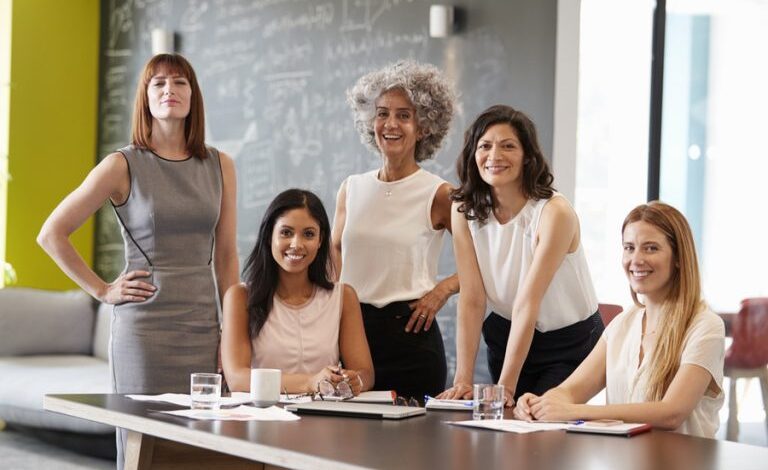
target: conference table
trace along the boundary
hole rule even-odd
[[[78,395],[47,395],[43,403],[46,410],[129,429],[125,469],[232,469],[284,467],[302,469],[493,469],[500,468],[531,469],[600,469],[645,470],[768,469],[768,448],[654,430],[631,438],[550,431],[520,434],[453,426],[444,422],[470,419],[470,412],[428,411],[426,415],[399,420],[382,420],[333,416],[302,415],[299,421],[202,421],[169,415],[157,411],[180,409],[172,404],[136,401],[117,394],[82,394]],[[505,416],[512,418],[508,409]]]

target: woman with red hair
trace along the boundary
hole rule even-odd
[[[90,172],[81,185],[66,197],[46,220],[37,241],[67,275],[97,300],[113,305],[110,363],[114,393],[188,392],[190,372],[216,372],[219,329],[216,299],[217,288],[221,299],[228,288],[239,280],[235,241],[235,171],[231,157],[205,145],[203,99],[194,71],[187,60],[176,54],[159,54],[147,62],[140,76],[134,105],[131,144],[107,156]],[[126,267],[113,282],[104,281],[88,266],[69,241],[69,236],[107,201],[111,202],[120,224],[125,246]],[[118,467],[122,467],[122,453],[125,437],[118,431]]]

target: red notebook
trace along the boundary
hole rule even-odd
[[[569,432],[588,433],[614,435],[629,437],[652,430],[652,425],[645,423],[626,423],[616,420],[599,420],[597,421],[587,421],[583,423],[571,425],[566,430]]]

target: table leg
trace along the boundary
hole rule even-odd
[[[152,464],[155,441],[154,437],[133,431],[127,430],[127,440],[125,452],[125,459],[124,470],[149,470]]]

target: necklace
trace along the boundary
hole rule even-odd
[[[653,335],[656,333],[657,329],[655,328],[651,331],[642,331],[641,334],[641,338]],[[643,330],[645,330],[647,325],[647,313],[645,310],[643,313]]]

